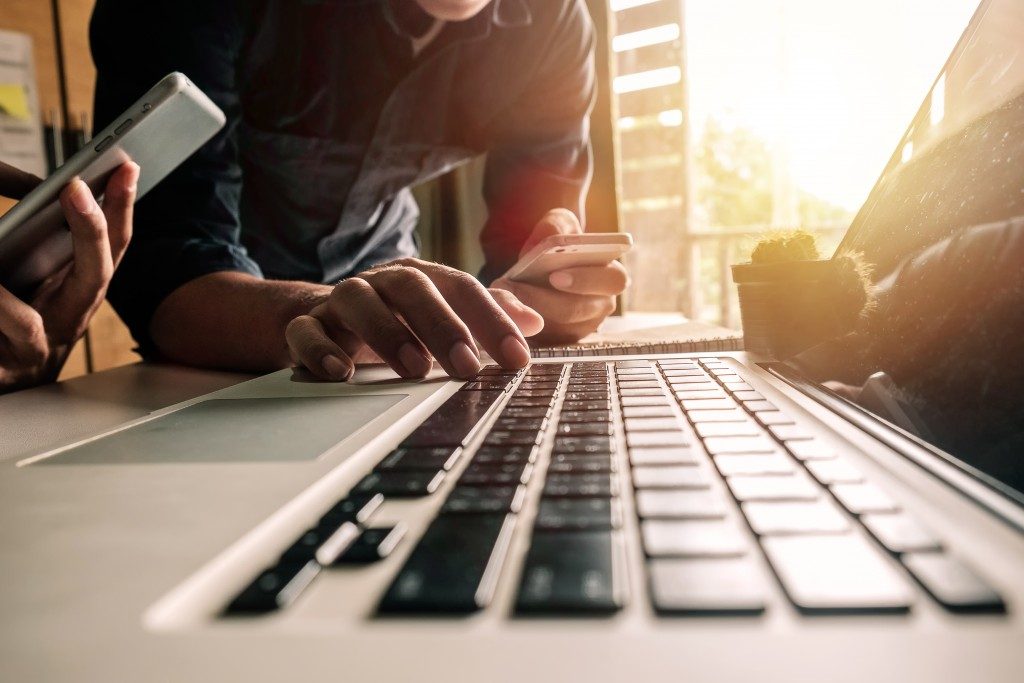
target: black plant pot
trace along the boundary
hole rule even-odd
[[[737,284],[745,349],[773,360],[785,359],[826,340],[848,331],[851,321],[849,299],[844,296],[844,285],[849,280],[841,275],[850,268],[844,261],[815,260],[760,264],[737,264],[731,266],[733,279]]]

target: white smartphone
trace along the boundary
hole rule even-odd
[[[630,233],[580,233],[582,234],[553,235],[544,239],[522,256],[519,260],[505,275],[510,280],[548,287],[550,273],[567,268],[590,266],[604,266],[626,254],[632,247],[633,241]]]
[[[136,199],[141,197],[213,136],[225,123],[224,113],[182,73],[174,72],[165,77],[4,215],[0,219],[0,284],[23,298],[31,294],[42,281],[62,267],[72,258],[72,243],[58,200],[60,192],[75,176],[79,177],[99,196],[113,172],[129,159],[141,166]]]

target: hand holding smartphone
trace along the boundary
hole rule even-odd
[[[628,233],[581,233],[551,235],[540,242],[522,256],[516,264],[505,273],[504,277],[510,280],[540,286],[550,286],[549,277],[553,272],[569,268],[592,266],[605,266],[629,252],[633,243],[632,236]]]

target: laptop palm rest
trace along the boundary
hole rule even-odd
[[[360,396],[215,399],[203,401],[70,449],[37,463],[43,465],[262,462],[311,461],[351,436],[405,398],[406,394]]]

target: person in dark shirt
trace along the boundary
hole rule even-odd
[[[478,343],[502,365],[520,368],[530,360],[525,335],[543,342],[571,342],[594,330],[611,311],[628,278],[622,265],[569,269],[553,274],[547,288],[517,283],[501,277],[522,252],[550,234],[580,232],[591,167],[587,120],[594,96],[593,31],[583,0],[256,0],[231,2],[98,0],[90,26],[97,72],[96,125],[105,124],[168,71],[182,70],[226,112],[225,129],[137,205],[135,240],[110,288],[110,300],[131,329],[144,354],[204,366],[268,371],[297,361],[322,378],[347,380],[358,361],[380,357],[404,378],[424,376],[435,358],[452,376],[469,377],[480,369]],[[487,158],[483,191],[490,215],[480,235],[486,263],[478,277],[415,258],[417,209],[409,188],[483,153]]]

